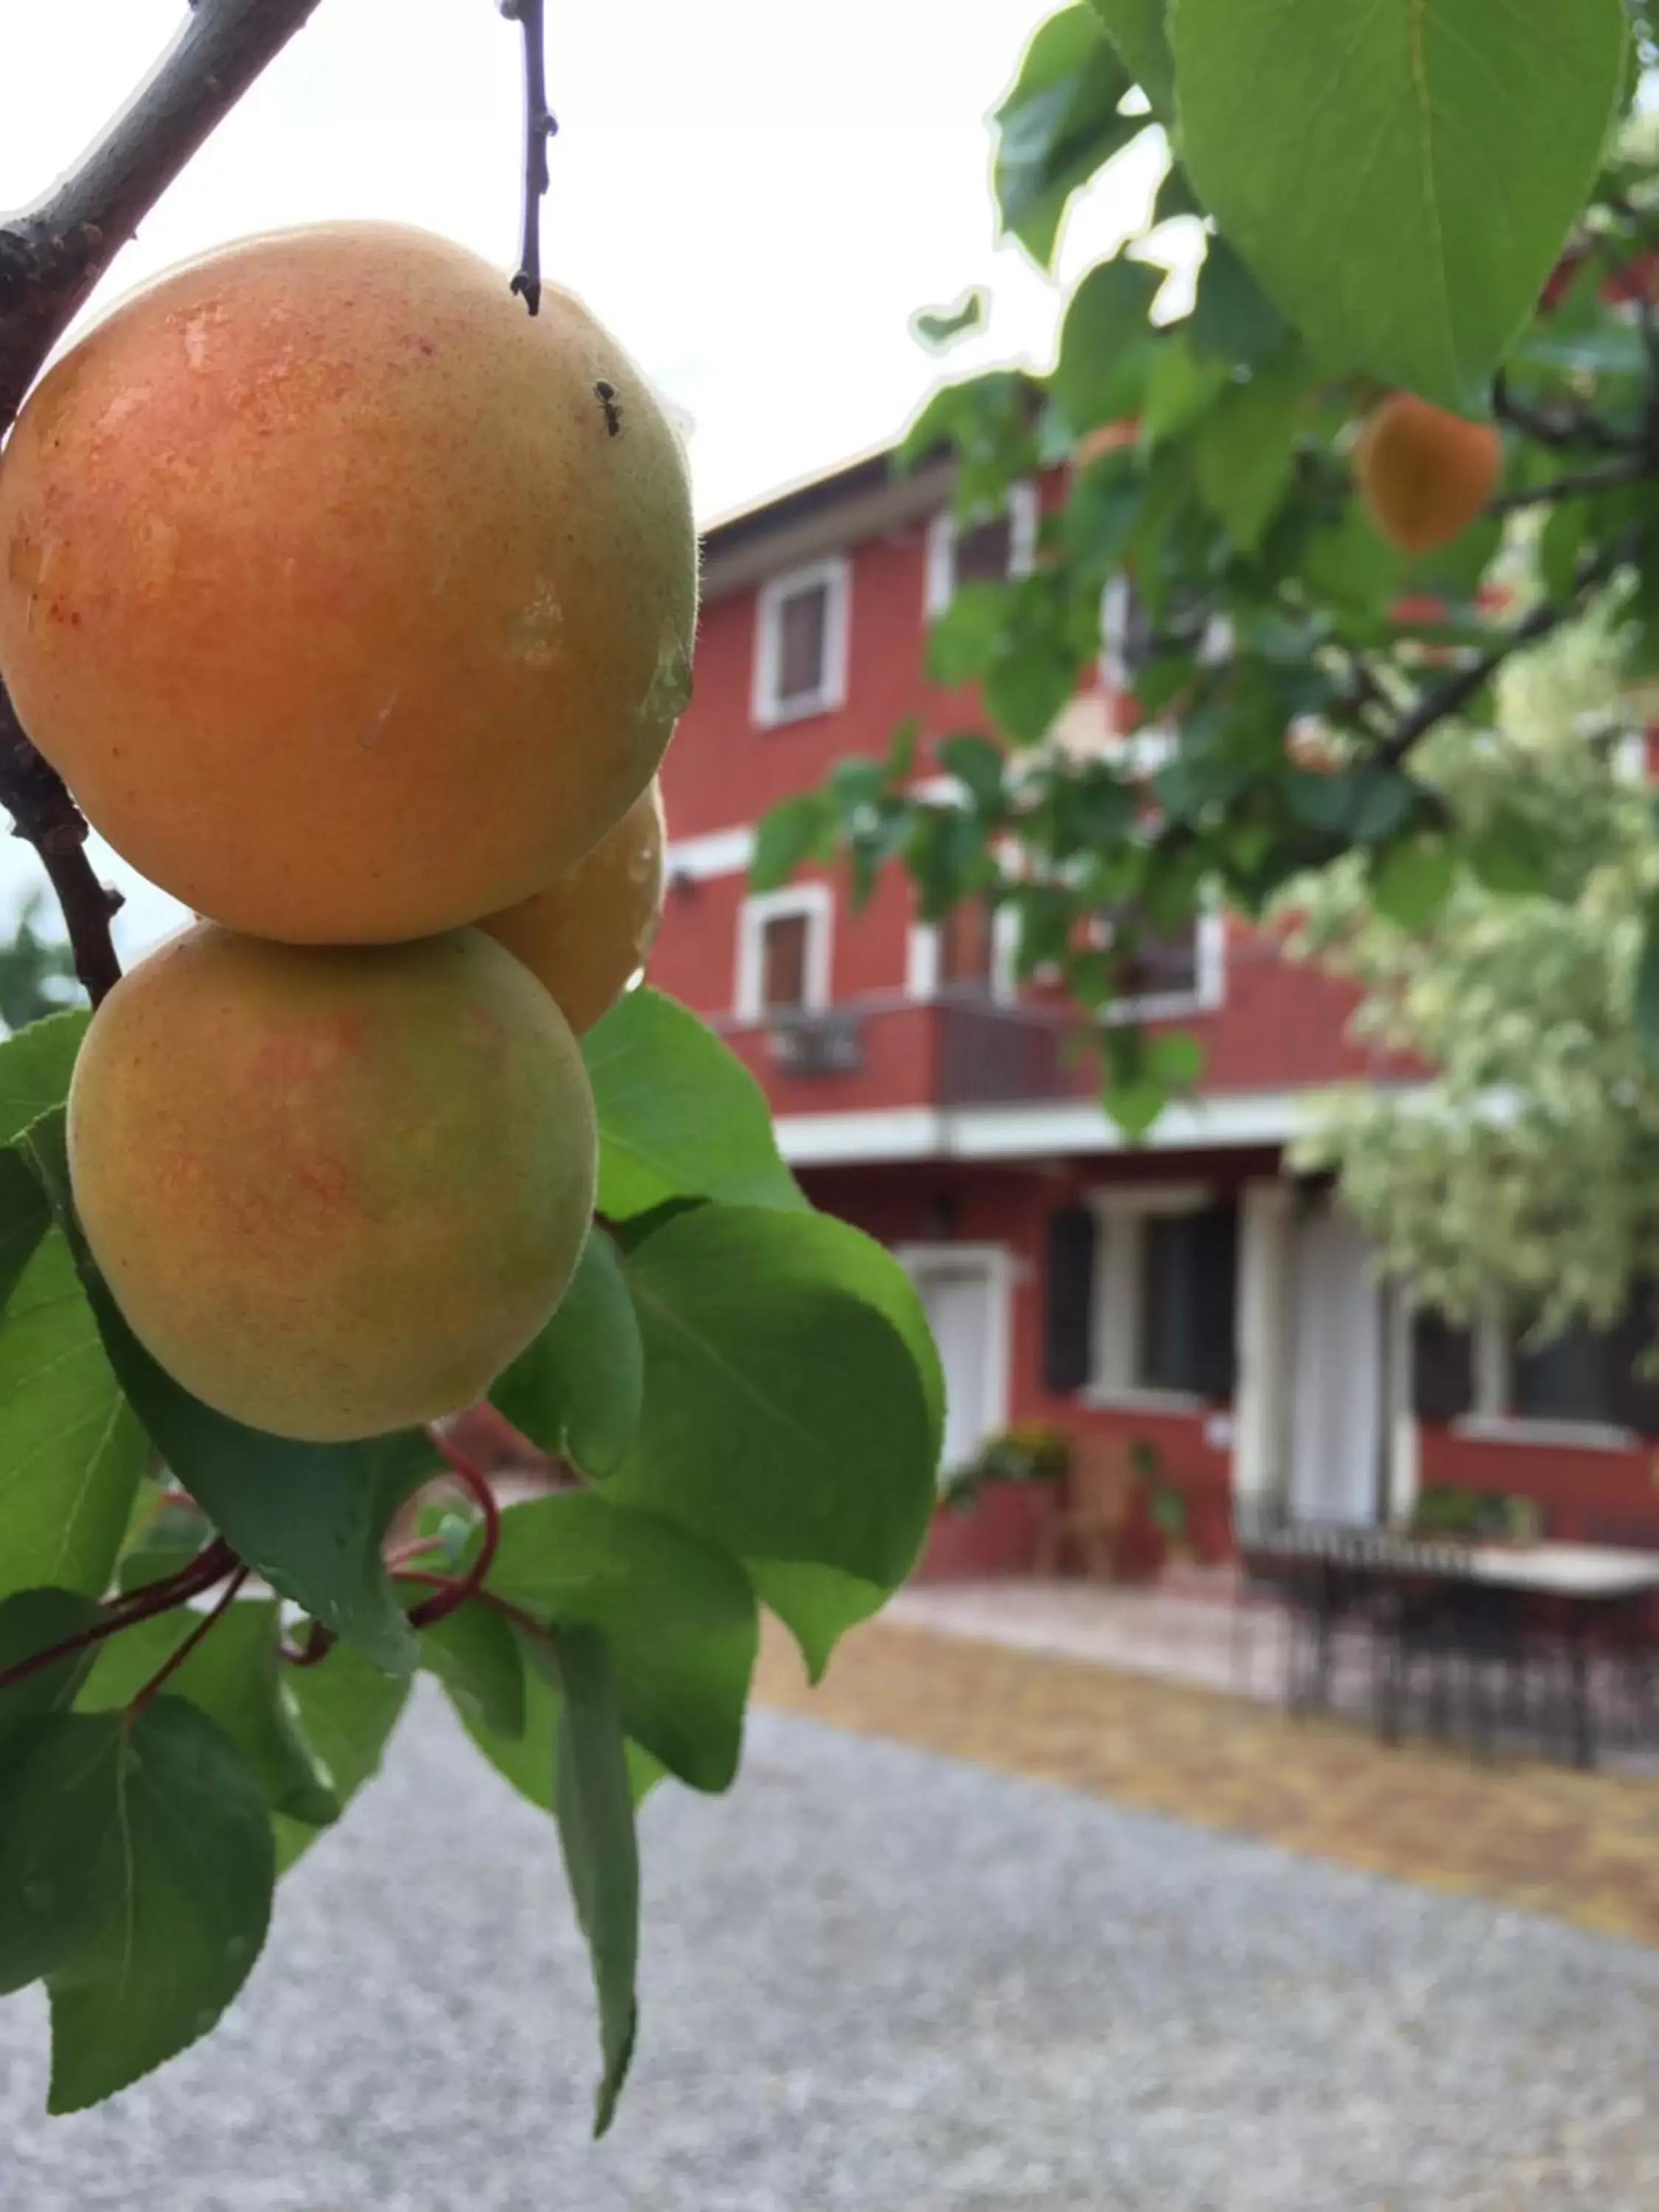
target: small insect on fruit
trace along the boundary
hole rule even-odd
[[[614,385],[608,380],[601,379],[595,383],[594,392],[600,403],[609,434],[613,438],[620,434],[623,424],[623,408]]]

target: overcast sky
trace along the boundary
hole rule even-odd
[[[1060,295],[1013,248],[994,244],[986,116],[1006,85],[1043,0],[850,0],[811,8],[757,0],[549,0],[550,76],[561,125],[544,226],[547,273],[583,295],[690,422],[698,513],[707,520],[893,436],[941,371],[908,335],[908,314],[983,282],[994,295],[992,331],[947,356],[950,374],[992,359],[1048,360]],[[321,0],[313,18],[159,206],[106,283],[114,293],[202,247],[274,226],[334,216],[382,216],[428,225],[511,268],[518,235],[519,38],[489,0]],[[77,154],[173,34],[183,0],[9,0],[0,76],[0,205],[24,203]],[[1146,162],[1076,209],[1062,243],[1059,276],[1076,276],[1143,216],[1157,167]],[[134,895],[121,934],[129,956],[170,925],[169,903],[111,870]],[[31,878],[27,854],[0,847],[0,910]]]

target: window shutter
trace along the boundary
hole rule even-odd
[[[1444,1425],[1473,1411],[1474,1399],[1474,1340],[1472,1330],[1455,1324],[1432,1308],[1419,1308],[1413,1317],[1412,1397],[1414,1413],[1420,1421]]]
[[[1098,1225],[1092,1211],[1081,1206],[1060,1210],[1051,1216],[1047,1225],[1044,1279],[1043,1382],[1048,1391],[1072,1395],[1085,1387],[1091,1376],[1095,1263]]]
[[[1237,1200],[1228,1200],[1207,1208],[1192,1219],[1194,1313],[1194,1389],[1210,1403],[1229,1403],[1234,1395],[1237,1376],[1237,1289],[1238,1261],[1239,1218]]]
[[[1659,1382],[1643,1371],[1644,1358],[1659,1338],[1659,1281],[1641,1278],[1633,1283],[1625,1311],[1606,1340],[1607,1359],[1607,1399],[1609,1419],[1643,1436],[1659,1436]]]

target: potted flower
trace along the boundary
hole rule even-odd
[[[916,1576],[921,1580],[965,1579],[1030,1573],[1035,1562],[1041,1528],[1054,1509],[1070,1462],[1070,1442],[1061,1430],[1043,1423],[1017,1424],[988,1437],[973,1458],[948,1471],[942,1480],[930,1539]]]

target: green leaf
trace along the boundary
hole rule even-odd
[[[1066,7],[1040,27],[1026,51],[1015,86],[994,115],[998,135],[993,182],[1003,227],[1045,269],[1051,260],[1063,212],[1069,196],[1145,128],[1146,117],[1124,118],[1116,112],[1131,82],[1088,6]]]
[[[1072,295],[1062,327],[1058,360],[1048,386],[1074,436],[1137,412],[1155,349],[1148,317],[1165,277],[1163,270],[1120,258],[1098,264],[1084,276]]]
[[[1194,308],[1183,331],[1197,357],[1238,367],[1255,367],[1274,357],[1290,341],[1291,327],[1261,289],[1245,262],[1224,237],[1212,236],[1198,280]]]
[[[655,1514],[611,1503],[609,1486],[605,1496],[574,1491],[557,1492],[507,1509],[487,1587],[545,1626],[592,1629],[605,1636],[617,1671],[627,1732],[682,1779],[700,1790],[723,1791],[738,1771],[744,1708],[758,1638],[754,1601],[747,1579],[734,1559]]]
[[[24,1143],[70,1247],[111,1366],[167,1463],[242,1559],[275,1588],[389,1671],[406,1672],[414,1665],[415,1644],[380,1556],[380,1540],[396,1509],[437,1463],[436,1449],[417,1431],[341,1446],[305,1444],[255,1431],[204,1405],[166,1373],[133,1335],[91,1259],[73,1215],[61,1113],[37,1121]]]
[[[0,1044],[0,1143],[12,1143],[33,1120],[65,1101],[76,1057],[91,1017],[86,1010],[76,1010],[50,1016],[29,1025]]]
[[[1374,528],[1361,501],[1350,500],[1340,520],[1314,533],[1308,543],[1303,562],[1304,580],[1316,596],[1346,609],[1369,612],[1381,608],[1399,589],[1402,569],[1401,557]]]
[[[1252,553],[1285,495],[1291,482],[1295,437],[1304,396],[1304,378],[1299,363],[1291,361],[1261,370],[1225,394],[1206,417],[1197,436],[1196,461],[1199,490],[1239,550]]]
[[[600,1136],[599,1212],[623,1220],[676,1197],[697,1196],[787,1208],[804,1208],[806,1202],[779,1155],[765,1097],[750,1075],[693,1013],[657,992],[645,987],[625,994],[583,1039],[583,1052],[595,1099]]]
[[[167,1578],[190,1564],[212,1538],[212,1526],[193,1500],[161,1498],[152,1493],[142,1510],[143,1517],[136,1533],[131,1527],[116,1577],[118,1588],[124,1595]]]
[[[497,1735],[514,1741],[522,1737],[526,1724],[526,1670],[518,1640],[507,1620],[480,1604],[471,1602],[420,1631],[422,1664],[443,1683],[459,1710]]]
[[[810,1561],[890,1588],[905,1577],[921,1547],[933,1503],[938,1435],[928,1376],[909,1332],[890,1317],[915,1297],[896,1263],[877,1245],[829,1217],[724,1206],[705,1208],[672,1221],[629,1256],[627,1272],[646,1346],[646,1404],[638,1435],[610,1491],[675,1519],[740,1557]]]
[[[589,1632],[562,1633],[556,1649],[564,1697],[559,1723],[556,1812],[562,1852],[578,1921],[588,1946],[599,2006],[603,2069],[596,2099],[594,2135],[599,2138],[608,2130],[631,2058],[637,2029],[636,1979],[639,1947],[640,1875],[632,1790],[623,1739],[615,1672],[603,1639]]]
[[[385,1747],[410,1696],[410,1679],[389,1677],[344,1644],[337,1644],[316,1665],[285,1668],[286,1689],[296,1711],[302,1736],[325,1768],[342,1807],[378,1771]],[[285,1872],[316,1838],[316,1829],[279,1817],[275,1820],[280,1868]]]
[[[148,1705],[131,1724],[85,1719],[81,1725],[112,1734],[118,1747],[106,1760],[109,1820],[121,1844],[100,1932],[52,1975],[52,2069],[49,2108],[55,2115],[82,2109],[117,2093],[208,2033],[240,1988],[258,1954],[267,1929],[275,1875],[271,1829],[260,1786],[236,1747],[214,1723],[184,1699],[162,1696]]]
[[[940,739],[934,750],[940,769],[964,786],[977,811],[984,817],[1000,818],[1004,810],[1003,777],[1005,757],[1001,748],[990,739],[975,733],[959,733]]]
[[[1009,617],[1012,598],[1006,586],[979,580],[957,586],[949,603],[930,626],[927,645],[927,673],[935,682],[952,688],[983,675],[993,664]]]
[[[20,1154],[9,1146],[0,1150],[0,1315],[3,1313],[12,1292],[51,1224],[51,1212],[36,1179]]]
[[[1190,1090],[1202,1071],[1205,1057],[1203,1047],[1197,1038],[1186,1032],[1176,1030],[1149,1035],[1145,1041],[1145,1063],[1148,1077],[1167,1094]]]
[[[1311,826],[1352,844],[1380,843],[1407,823],[1417,807],[1417,793],[1408,779],[1397,771],[1379,764],[1367,764],[1325,774],[1292,769],[1283,781],[1291,812]]]
[[[40,1245],[14,1291],[0,1334],[0,1512],[5,1533],[0,1546],[0,1593],[52,1584],[95,1597],[108,1587],[149,1449],[110,1369],[64,1237],[54,1231]]]
[[[1165,0],[1093,0],[1094,7],[1123,64],[1145,94],[1155,114],[1167,123],[1174,119],[1176,102],[1173,65],[1165,25]]]
[[[526,1709],[525,1729],[517,1739],[496,1735],[483,1725],[474,1711],[456,1702],[454,1709],[474,1744],[489,1762],[530,1805],[550,1815],[555,1809],[557,1759],[557,1740],[562,1702],[550,1650],[514,1629],[523,1667]],[[641,1747],[630,1740],[626,1747],[632,1794],[637,1806],[662,1778],[666,1770]]]
[[[1591,503],[1586,499],[1567,499],[1553,507],[1540,533],[1538,546],[1539,569],[1545,595],[1551,601],[1564,601],[1571,595],[1591,517]]]
[[[1650,899],[1644,917],[1644,935],[1634,981],[1634,1012],[1638,1042],[1645,1064],[1651,1069],[1659,1069],[1659,898]]]
[[[759,821],[749,875],[750,889],[760,892],[781,887],[809,858],[826,859],[834,826],[833,811],[823,793],[813,790],[788,797],[770,809]]]
[[[0,1603],[0,1673],[76,1636],[101,1618],[100,1607],[87,1595],[46,1586],[17,1592]],[[94,1656],[93,1647],[69,1654],[0,1692],[0,1746],[25,1723],[70,1708]]]
[[[333,1821],[342,1808],[331,1777],[304,1735],[279,1657],[279,1608],[272,1600],[240,1599],[229,1606],[167,1681],[167,1694],[186,1699],[212,1719],[240,1751],[259,1783],[271,1809],[316,1828]],[[200,1615],[187,1608],[136,1623],[103,1644],[77,1703],[82,1712],[120,1711],[134,1699],[200,1625]]]
[[[1158,1121],[1168,1100],[1164,1085],[1149,1074],[1138,1074],[1109,1080],[1103,1091],[1102,1102],[1104,1113],[1121,1129],[1128,1143],[1138,1144]]]
[[[1170,25],[1181,106],[1182,157],[1204,200],[1279,305],[1322,355],[1467,413],[1483,411],[1490,374],[1531,311],[1594,177],[1620,88],[1627,31],[1619,0],[1174,0]]]
[[[1371,897],[1377,912],[1402,929],[1415,933],[1427,927],[1440,912],[1455,882],[1456,866],[1453,853],[1442,840],[1425,838],[1395,846],[1374,864],[1371,877]]]
[[[911,327],[919,342],[930,350],[939,351],[983,327],[987,318],[988,295],[983,288],[975,286],[970,289],[947,309],[919,312],[911,318]]]
[[[1199,361],[1185,329],[1179,326],[1159,337],[1152,351],[1146,382],[1139,435],[1149,447],[1183,431],[1231,385],[1226,363],[1213,358]]]
[[[113,1888],[119,1878],[120,1840],[117,1826],[118,1797],[125,1757],[123,1728],[118,1721],[55,1713],[25,1723],[6,1743],[0,1797],[0,1993],[9,1994],[65,1964],[99,1933],[118,1905]]]
[[[831,1568],[795,1562],[758,1560],[747,1563],[757,1595],[784,1624],[797,1642],[813,1685],[822,1679],[837,1643],[844,1633],[879,1610],[890,1594],[885,1589]]]
[[[548,1453],[568,1459],[589,1474],[603,1475],[622,1458],[637,1425],[643,1386],[643,1355],[639,1330],[613,1241],[597,1225],[590,1233],[569,1287],[550,1322],[490,1389],[491,1402],[520,1430]]]

